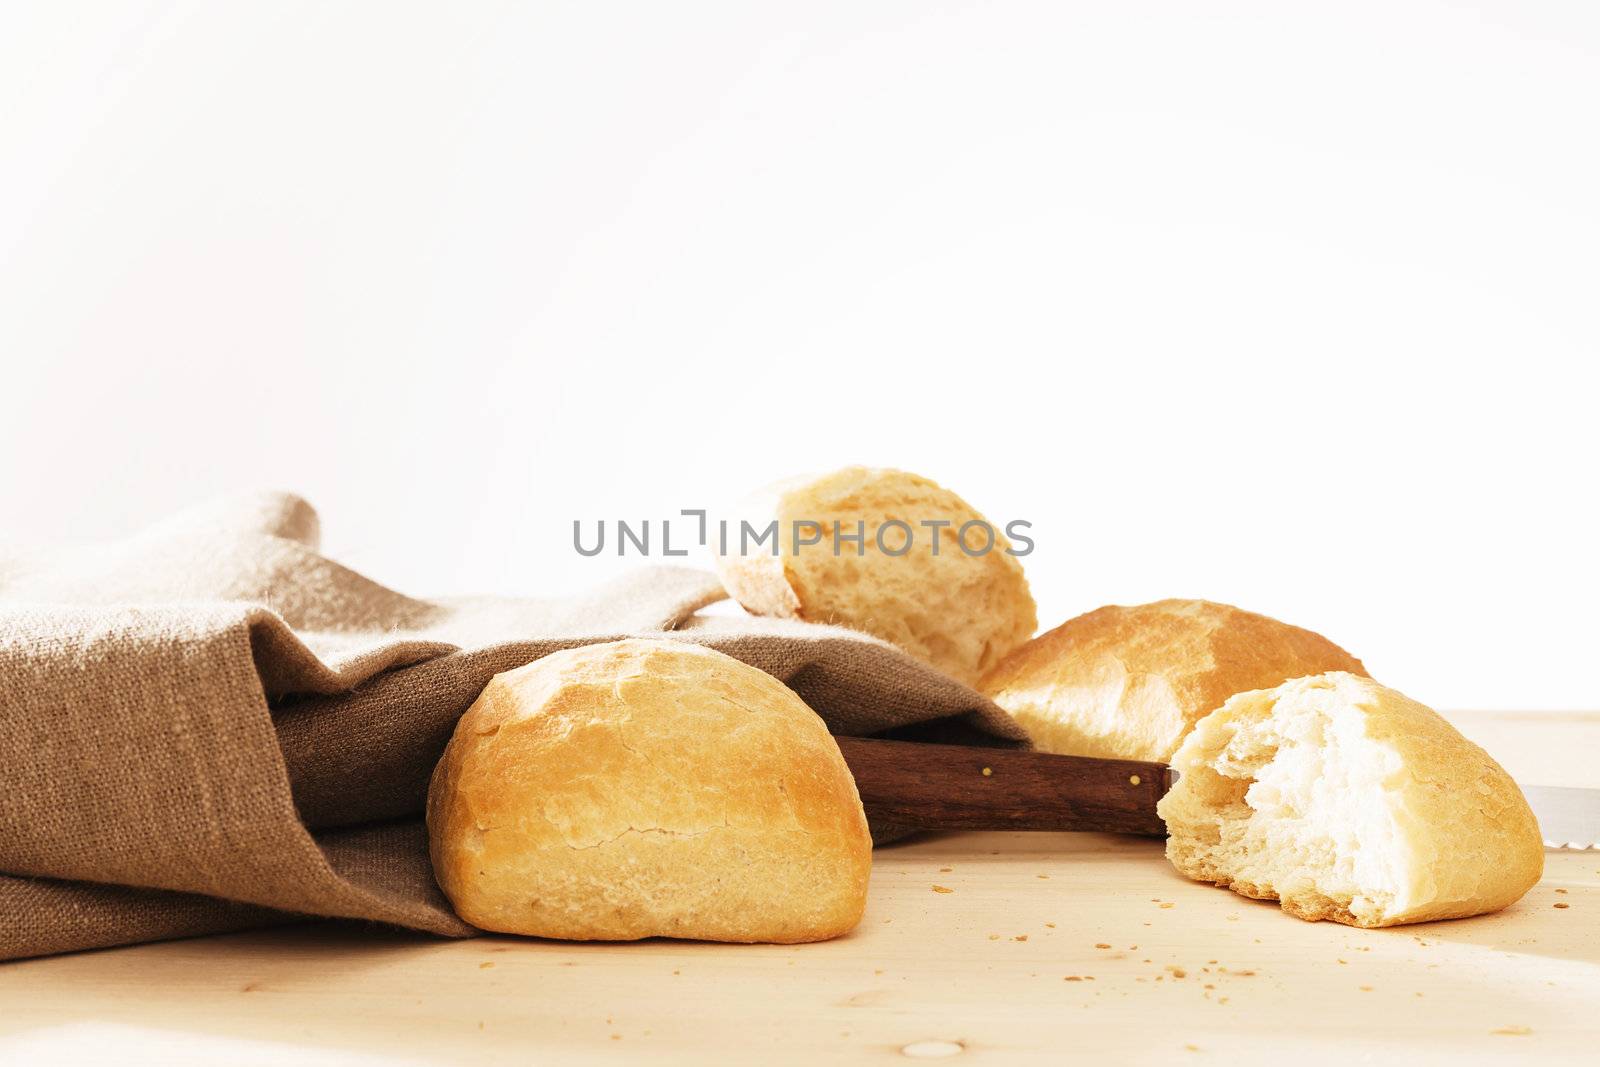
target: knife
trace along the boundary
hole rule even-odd
[[[868,815],[885,823],[919,829],[1098,831],[1165,837],[1165,825],[1156,813],[1156,804],[1177,779],[1178,772],[1162,763],[1049,754],[1035,751],[868,738],[836,737]],[[1547,849],[1588,849],[1600,847],[1600,789],[1529,786],[1522,788],[1538,820]]]

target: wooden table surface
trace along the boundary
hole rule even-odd
[[[790,947],[687,943],[577,944],[496,937],[448,942],[330,923],[0,964],[0,1063],[580,1063],[643,1060],[708,1063],[897,1062],[921,1058],[973,1063],[1341,1062],[1600,1062],[1600,852],[1548,853],[1546,877],[1522,902],[1496,916],[1375,931],[1297,921],[1269,905],[1180,879],[1168,866],[1156,841],[1086,834],[971,833],[933,836],[878,851],[866,919],[853,935],[828,943]],[[1460,713],[1451,717],[1526,783],[1600,786],[1600,714]]]

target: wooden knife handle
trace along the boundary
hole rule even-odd
[[[1167,832],[1155,809],[1168,787],[1168,767],[1158,763],[1057,755],[1030,751],[866,738],[835,737],[854,776],[867,815],[883,821],[923,829],[985,829],[1113,832],[1165,836]]]

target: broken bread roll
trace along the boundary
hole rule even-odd
[[[877,636],[970,686],[1037,627],[1036,608],[1020,563],[1006,534],[954,493],[921,476],[897,470],[850,467],[825,475],[799,478],[777,484],[748,499],[726,522],[718,541],[717,570],[729,594],[751,613],[845,626]],[[775,528],[775,538],[760,537]]]
[[[1363,676],[1335,672],[1290,681],[1274,689],[1241,693],[1198,723],[1173,760],[1180,779],[1157,807],[1168,828],[1167,858],[1186,877],[1225,886],[1247,897],[1279,900],[1283,910],[1300,918],[1374,927],[1469,916],[1499,910],[1520,898],[1543,874],[1543,849],[1538,825],[1518,787],[1498,764],[1434,711]]]
[[[1199,600],[1171,599],[1137,606],[1105,606],[1072,619],[1015,650],[982,680],[978,688],[1019,721],[1040,750],[1061,754],[1167,762],[1194,724],[1237,692],[1272,687],[1292,678],[1338,670],[1366,675],[1362,662],[1334,643],[1313,632],[1225,604]]]
[[[558,652],[494,678],[459,722],[432,778],[426,815],[436,880],[462,919],[485,930],[566,939],[629,940],[658,936],[715,941],[797,943],[833,938],[854,928],[864,911],[872,844],[853,778],[821,719],[777,679],[722,653],[690,643],[663,639],[615,641]]]

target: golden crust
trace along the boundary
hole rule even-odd
[[[711,649],[671,640],[628,640],[564,651],[495,677],[460,721],[432,779],[428,808],[430,844],[437,881],[463,919],[484,929],[564,939],[627,940],[656,936],[722,941],[795,943],[836,937],[856,926],[864,908],[871,857],[871,840],[853,779],[821,720],[787,687],[765,673]]]
[[[729,593],[752,613],[845,626],[874,634],[969,686],[1037,628],[1036,609],[1021,566],[1002,531],[954,493],[925,478],[898,470],[849,467],[822,476],[790,479],[748,498],[730,521],[727,551],[718,556],[717,569]],[[953,540],[966,523],[984,523],[995,535],[992,549],[972,556],[962,551]],[[740,522],[759,532],[776,520],[782,538],[778,556],[765,546],[741,554]],[[823,544],[796,547],[790,534],[795,522],[821,523],[827,534]],[[896,556],[904,533],[891,525],[883,535],[890,552],[879,551],[876,538],[880,527],[895,520],[908,524],[915,538],[911,550]],[[864,547],[860,554],[848,543],[837,556],[832,551],[834,523],[843,534],[864,533]],[[948,522],[938,533],[940,553],[931,553],[934,531],[920,524],[926,520]],[[971,529],[968,544],[975,553],[986,542],[982,527]]]
[[[1316,633],[1231,606],[1202,600],[1171,599],[1133,607],[1107,606],[1077,617],[1019,647],[983,678],[979,689],[1019,720],[1041,750],[1074,755],[1167,761],[1196,722],[1238,692],[1275,686],[1289,679],[1336,669],[1366,675],[1361,661]]]

